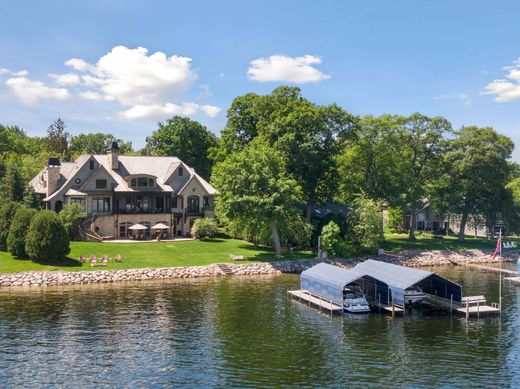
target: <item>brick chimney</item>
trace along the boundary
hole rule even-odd
[[[59,158],[49,158],[46,169],[47,170],[47,174],[46,195],[48,196],[55,192],[59,188],[61,175],[61,164]]]
[[[113,141],[110,148],[107,151],[108,161],[110,166],[112,170],[117,170],[119,167],[118,156],[119,158],[119,149],[117,141]]]

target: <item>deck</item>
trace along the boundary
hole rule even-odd
[[[486,315],[491,314],[497,314],[501,313],[499,308],[486,305],[481,305],[479,306],[471,306],[467,308],[465,307],[457,308],[456,311],[461,314],[472,316]]]
[[[299,300],[303,302],[304,301],[310,305],[312,305],[322,308],[331,312],[336,312],[343,313],[343,308],[342,306],[332,302],[313,295],[303,290],[290,290],[288,292],[290,296]]]
[[[487,271],[498,272],[502,271],[502,274],[508,274],[506,275],[516,276],[517,272],[512,270],[506,269],[500,269],[499,267],[495,267],[477,264],[474,264],[470,263],[465,265],[465,266],[476,269]]]

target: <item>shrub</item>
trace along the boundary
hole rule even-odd
[[[344,240],[342,239],[341,234],[340,228],[334,221],[330,221],[327,225],[324,226],[321,232],[320,239],[320,248],[326,251],[331,256],[337,256],[341,254]]]
[[[73,240],[77,238],[79,234],[79,227],[81,222],[87,215],[84,209],[79,204],[75,204],[65,206],[59,214],[59,216],[68,235],[70,240]]]
[[[0,207],[0,250],[7,251],[7,239],[11,223],[12,220],[16,211],[20,204],[13,202],[7,202]]]
[[[14,257],[21,258],[27,258],[28,256],[25,249],[26,239],[27,232],[32,219],[36,213],[36,210],[23,206],[17,208],[11,223],[7,239],[7,246],[9,251]]]
[[[26,238],[26,251],[30,258],[35,261],[40,260],[44,261],[63,260],[70,251],[70,239],[60,219],[56,213],[44,210],[37,213],[32,220]]]
[[[215,220],[211,218],[201,218],[196,220],[195,220],[194,224],[192,228],[192,233],[195,238],[203,240],[212,238],[216,235],[218,231],[218,227]]]
[[[349,242],[354,250],[359,253],[364,252],[371,252],[377,249],[383,238],[383,222],[381,208],[375,201],[364,197],[358,197],[353,203],[354,209],[349,220],[350,230],[348,237]]]

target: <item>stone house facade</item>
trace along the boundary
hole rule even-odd
[[[129,238],[131,234],[130,226],[139,223],[149,228],[144,233],[145,237],[150,237],[153,233],[151,227],[159,222],[167,225],[169,229],[165,233],[166,237],[189,236],[195,219],[203,217],[214,217],[214,199],[217,191],[193,169],[176,157],[124,156],[119,155],[118,143],[114,142],[105,155],[83,155],[73,162],[61,162],[56,158],[50,158],[47,166],[29,183],[41,196],[46,208],[59,212],[66,204],[78,204],[84,208],[91,219],[94,232],[104,238]]]

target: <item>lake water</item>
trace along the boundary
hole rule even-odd
[[[381,314],[329,316],[288,298],[286,290],[299,284],[299,276],[284,275],[272,277],[244,277],[209,280],[176,281],[55,288],[44,290],[0,291],[0,387],[137,387],[276,387],[285,386],[312,387],[381,386],[436,387],[461,386],[465,387],[520,386],[520,288],[504,284],[504,312],[502,316],[467,320],[462,316],[439,313],[416,312],[403,318]],[[439,272],[462,284],[466,295],[485,294],[489,302],[498,301],[498,275],[454,268],[436,268]]]

